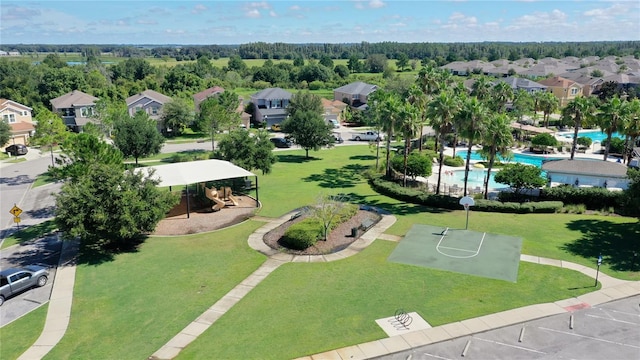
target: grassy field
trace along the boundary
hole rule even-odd
[[[392,315],[397,308],[416,311],[434,326],[534,303],[547,302],[579,295],[594,290],[592,279],[570,270],[521,262],[517,284],[388,262],[387,258],[396,246],[393,242],[378,240],[357,256],[331,263],[289,263],[279,268],[181,354],[179,358],[292,358],[385,337],[373,320]],[[48,355],[48,359],[97,358],[146,358],[260,265],[266,259],[248,247],[246,237],[263,223],[250,221],[237,226],[212,233],[179,237],[150,237],[136,252],[116,255],[111,259],[82,258],[78,267],[70,328],[60,344]],[[311,158],[305,158],[302,150],[280,151],[271,174],[260,177],[261,216],[276,217],[313,202],[319,194],[348,194],[353,202],[379,206],[393,213],[399,221],[386,232],[402,236],[415,223],[464,227],[464,212],[428,208],[404,203],[372,192],[361,173],[375,162],[373,150],[363,145],[342,147],[310,153]],[[471,212],[469,229],[524,237],[523,253],[567,260],[595,267],[593,252],[601,251],[606,260],[600,270],[616,277],[639,280],[640,274],[624,270],[624,261],[637,246],[640,230],[637,219],[564,214],[522,215]],[[3,330],[3,343],[12,341],[13,334]]]
[[[32,345],[36,341],[40,334],[45,322],[48,306],[49,305],[45,304],[17,320],[5,326],[0,329],[0,337],[1,341],[0,348],[0,354],[3,359],[15,359]]]

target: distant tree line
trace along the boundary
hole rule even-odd
[[[538,59],[546,57],[560,58],[570,56],[583,57],[595,55],[600,57],[632,55],[640,59],[640,41],[601,41],[599,42],[525,42],[521,43],[509,42],[453,43],[406,43],[390,42],[370,43],[366,42],[338,44],[299,44],[258,42],[238,45],[164,45],[160,46],[148,45],[85,45],[10,44],[0,45],[0,50],[27,53],[49,52],[58,53],[86,53],[88,48],[101,53],[112,53],[117,56],[128,57],[167,57],[182,60],[195,60],[203,55],[211,59],[240,55],[240,59],[287,59],[291,60],[301,57],[305,59],[321,59],[322,55],[334,59],[348,59],[353,56],[363,59],[375,54],[383,54],[390,59],[399,59],[406,55],[409,59],[432,60],[439,66],[453,61],[486,60],[491,61],[499,59],[515,60],[521,58],[529,58]]]

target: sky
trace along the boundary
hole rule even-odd
[[[1,0],[0,5],[0,44],[177,44],[181,45],[242,44],[252,42],[316,43],[403,42],[480,42],[487,41],[516,42],[640,40],[640,0],[601,0],[597,1],[575,0],[556,1],[548,0],[412,0],[268,1],[173,1],[166,0],[146,1],[139,0],[115,1],[100,0],[55,1]]]

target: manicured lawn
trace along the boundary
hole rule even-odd
[[[0,329],[0,337],[1,341],[0,350],[0,354],[3,359],[16,359],[34,343],[40,335],[44,325],[48,307],[48,305],[43,305],[19,319],[1,328]]]
[[[518,282],[514,283],[386,262],[396,243],[379,240],[358,255],[333,263],[289,263],[276,270],[181,354],[180,358],[292,358],[385,337],[373,320],[392,315],[397,308],[418,312],[434,326],[525,305],[562,299],[593,291],[593,279],[569,270],[520,262]],[[211,233],[180,237],[150,238],[134,253],[120,254],[105,261],[83,258],[78,266],[70,328],[62,341],[47,358],[146,358],[258,267],[266,259],[247,246],[247,236],[264,223],[249,221],[238,226]],[[263,206],[258,215],[276,218],[292,210],[312,203],[319,194],[348,194],[353,202],[378,206],[392,212],[399,221],[386,232],[403,236],[414,223],[464,227],[464,212],[435,209],[400,202],[373,192],[361,174],[375,162],[375,149],[359,144],[310,153],[311,158],[305,158],[303,150],[279,151],[271,174],[259,176],[259,195]],[[637,219],[564,214],[520,215],[471,212],[469,229],[524,237],[523,253],[573,261],[595,267],[593,252],[601,251],[606,260],[600,271],[619,277],[639,280],[640,276],[628,262],[640,233]]]
[[[77,269],[72,312],[69,328],[63,339],[46,358],[53,359],[145,359],[260,266],[266,257],[247,247],[247,236],[264,223],[249,221],[221,231],[182,237],[157,237],[148,239],[137,252],[117,255],[112,261],[94,263],[95,259],[82,258]]]
[[[547,302],[579,295],[593,290],[593,280],[574,271],[546,266],[521,263],[517,284],[413,266],[391,263],[386,260],[397,243],[378,240],[356,256],[332,263],[289,263],[282,266],[268,277],[252,292],[181,353],[178,359],[289,359],[387,337],[374,320],[392,316],[397,308],[418,312],[426,321],[435,326],[539,302]]]

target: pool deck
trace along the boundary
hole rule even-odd
[[[445,194],[462,196],[464,184],[462,181],[456,181],[444,175],[447,171],[459,171],[464,170],[464,167],[452,167],[443,165],[443,175],[441,181],[441,193],[443,190]],[[592,159],[603,160],[603,154],[596,153],[601,149],[598,142],[584,153],[576,153],[574,158],[581,159]],[[570,152],[555,153],[543,155],[531,153],[522,149],[512,149],[512,152],[534,157],[546,158],[550,157],[555,158],[570,158]],[[427,178],[419,176],[417,180],[427,184],[429,188],[435,188],[438,178],[438,166],[435,161],[432,170],[432,175]],[[467,147],[456,147],[456,155],[460,156],[464,159],[466,156]],[[444,155],[453,156],[453,148],[449,147],[445,147]],[[473,194],[480,191],[475,186],[469,189],[469,193]],[[490,192],[496,192],[503,188],[489,188]],[[563,138],[565,143],[568,139],[561,136],[555,135],[559,140]],[[473,150],[480,150],[480,146],[474,146]],[[611,158],[607,161],[615,162],[617,160]],[[471,164],[478,162],[478,160],[471,160]]]

